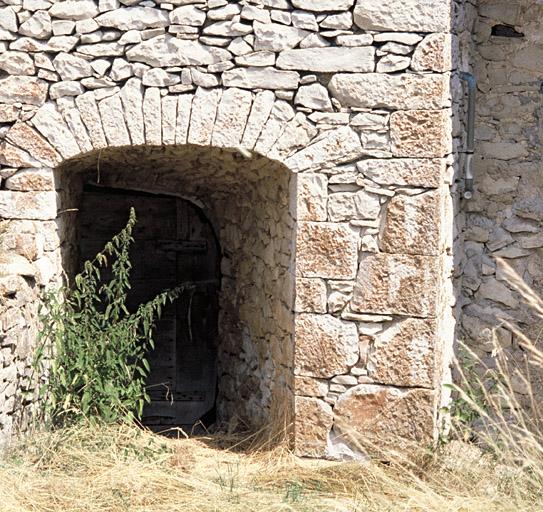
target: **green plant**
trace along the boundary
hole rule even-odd
[[[145,388],[145,382],[150,370],[146,353],[154,348],[153,335],[154,324],[166,304],[176,299],[181,292],[181,288],[165,291],[132,312],[127,309],[126,301],[130,286],[130,272],[132,267],[129,256],[130,247],[133,242],[132,232],[136,222],[136,214],[132,208],[125,228],[115,236],[94,259],[84,263],[82,272],[75,277],[73,287],[66,286],[45,293],[40,312],[41,329],[40,338],[41,343],[34,360],[34,368],[42,378],[40,390],[46,420],[54,425],[61,425],[87,418],[98,418],[107,422],[128,421],[141,417],[144,404],[150,400]],[[111,280],[102,279],[102,270],[111,265]]]

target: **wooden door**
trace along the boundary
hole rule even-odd
[[[132,270],[132,288],[128,300],[129,310],[134,310],[140,303],[151,299],[162,290],[184,284],[190,287],[175,303],[167,307],[157,325],[154,336],[155,348],[149,355],[151,371],[146,385],[152,402],[145,407],[143,420],[146,425],[159,427],[176,426],[191,426],[215,406],[217,377],[216,370],[219,273],[219,248],[211,225],[199,209],[187,201],[178,198],[127,191],[89,187],[84,194],[80,213],[81,261],[94,256],[114,234],[124,227],[131,205],[135,208],[138,220],[133,234],[135,241],[131,252]]]

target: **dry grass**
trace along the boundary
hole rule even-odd
[[[0,463],[0,512],[122,512],[208,512],[271,511],[406,512],[442,512],[543,511],[543,424],[541,389],[531,388],[527,403],[520,404],[513,390],[512,379],[525,379],[528,386],[543,370],[543,353],[537,345],[516,332],[527,357],[521,366],[495,345],[496,366],[476,380],[466,375],[457,403],[460,420],[468,413],[478,417],[475,429],[462,422],[453,424],[453,438],[462,439],[441,444],[436,450],[414,449],[407,454],[382,454],[380,459],[388,462],[344,463],[298,459],[282,446],[271,448],[254,437],[212,436],[193,439],[168,439],[132,426],[81,427],[48,433],[37,433],[20,440]],[[511,282],[524,296],[528,306],[543,317],[543,301],[522,288],[523,283],[512,274]]]

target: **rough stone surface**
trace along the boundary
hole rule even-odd
[[[362,259],[359,269],[351,306],[354,311],[363,312],[372,312],[380,314],[393,314],[426,317],[436,315],[437,298],[438,290],[437,285],[440,281],[440,271],[438,261],[436,257],[381,253],[368,255]]]
[[[339,72],[343,71],[358,72],[372,72],[375,67],[374,55],[376,51],[371,47],[352,48],[332,47],[326,48],[313,48],[286,50],[280,53],[276,64],[278,68],[292,70],[301,70],[317,72]]]
[[[294,427],[296,439],[296,454],[314,457],[322,457],[325,455],[328,435],[333,423],[333,415],[331,406],[323,401],[316,398],[304,397],[296,397],[295,406],[295,415],[296,419]]]
[[[9,76],[5,78],[0,78],[0,103],[13,104],[20,103],[38,106],[42,105],[45,101],[48,87],[46,82],[34,77],[18,76]]]
[[[296,349],[295,358],[295,372],[299,375],[327,378],[340,374],[347,373],[350,366],[354,366],[359,359],[358,334],[355,324],[339,320],[330,315],[306,314],[301,314],[296,317],[295,334],[295,345]]]
[[[302,222],[299,227],[297,238],[298,253],[297,262],[297,274],[303,277],[316,277],[338,279],[349,279],[355,276],[358,257],[358,246],[356,234],[348,225],[332,223],[324,223]]]

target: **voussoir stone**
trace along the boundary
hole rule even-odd
[[[374,71],[375,67],[375,48],[368,46],[363,47],[339,47],[311,48],[287,50],[280,53],[276,64],[279,69],[301,70],[320,72],[339,72],[344,71],[368,73]]]
[[[37,132],[25,123],[21,122],[16,122],[9,130],[6,135],[7,140],[16,146],[28,152],[35,159],[50,167],[55,167],[61,161],[61,157],[53,147]]]
[[[348,224],[315,222],[300,222],[297,238],[298,253],[297,258],[297,273],[303,277],[318,277],[336,279],[351,279],[355,277],[358,258],[358,235]]]
[[[296,89],[299,83],[300,77],[298,73],[294,71],[286,71],[278,70],[272,67],[251,67],[247,68],[237,68],[224,72],[222,78],[224,85],[228,87],[236,87],[250,89]]]
[[[72,20],[81,20],[96,17],[99,13],[98,5],[92,0],[67,0],[54,3],[48,12],[51,16],[56,18]]]
[[[23,76],[9,76],[5,78],[0,78],[0,103],[13,104],[20,103],[38,106],[42,105],[45,101],[47,93],[48,87],[46,82],[35,77]]]
[[[359,345],[358,332],[355,324],[337,319],[331,315],[311,314],[297,314],[295,321],[295,374],[315,377],[328,378],[341,374],[347,373],[350,367],[356,364],[359,358]]]
[[[330,82],[329,87],[331,94],[344,106],[371,108],[412,109],[442,108],[449,99],[449,81],[446,76],[429,74],[423,75],[408,74],[392,75],[369,73],[367,74],[339,74],[334,76]]]
[[[344,437],[344,441],[348,442],[354,437],[353,444],[373,452],[378,448],[390,446],[397,448],[408,442],[432,442],[434,434],[435,396],[434,391],[423,389],[398,389],[393,387],[368,384],[361,384],[350,389],[340,396],[334,409],[334,430]]]
[[[446,32],[450,30],[451,18],[451,8],[449,3],[441,0],[389,0],[385,1],[375,0],[358,0],[354,10],[354,20],[356,25],[364,30],[383,30],[412,32]]]
[[[232,54],[228,51],[221,48],[203,45],[196,41],[179,39],[168,35],[161,35],[139,44],[130,49],[126,53],[126,57],[131,61],[143,62],[155,67],[199,65],[207,65],[232,59]]]
[[[441,272],[439,258],[430,256],[379,253],[365,255],[361,260],[351,303],[352,311],[364,313],[410,315],[420,317],[436,316],[437,296],[441,280]]]
[[[295,445],[295,453],[300,455],[314,457],[323,457],[326,453],[328,434],[332,427],[333,421],[333,414],[331,406],[322,400],[312,397],[303,397],[297,396],[295,399],[295,421],[294,425],[296,442]]]
[[[420,387],[433,388],[436,383],[440,355],[437,349],[439,334],[436,321],[432,319],[423,319],[410,318],[397,322],[375,335],[368,354],[368,375],[374,382],[382,384],[406,387]]]
[[[126,7],[104,13],[96,18],[96,22],[101,26],[109,28],[113,28],[124,31],[133,30],[142,30],[150,28],[158,28],[168,26],[170,22],[168,12],[163,10],[147,7]]]

